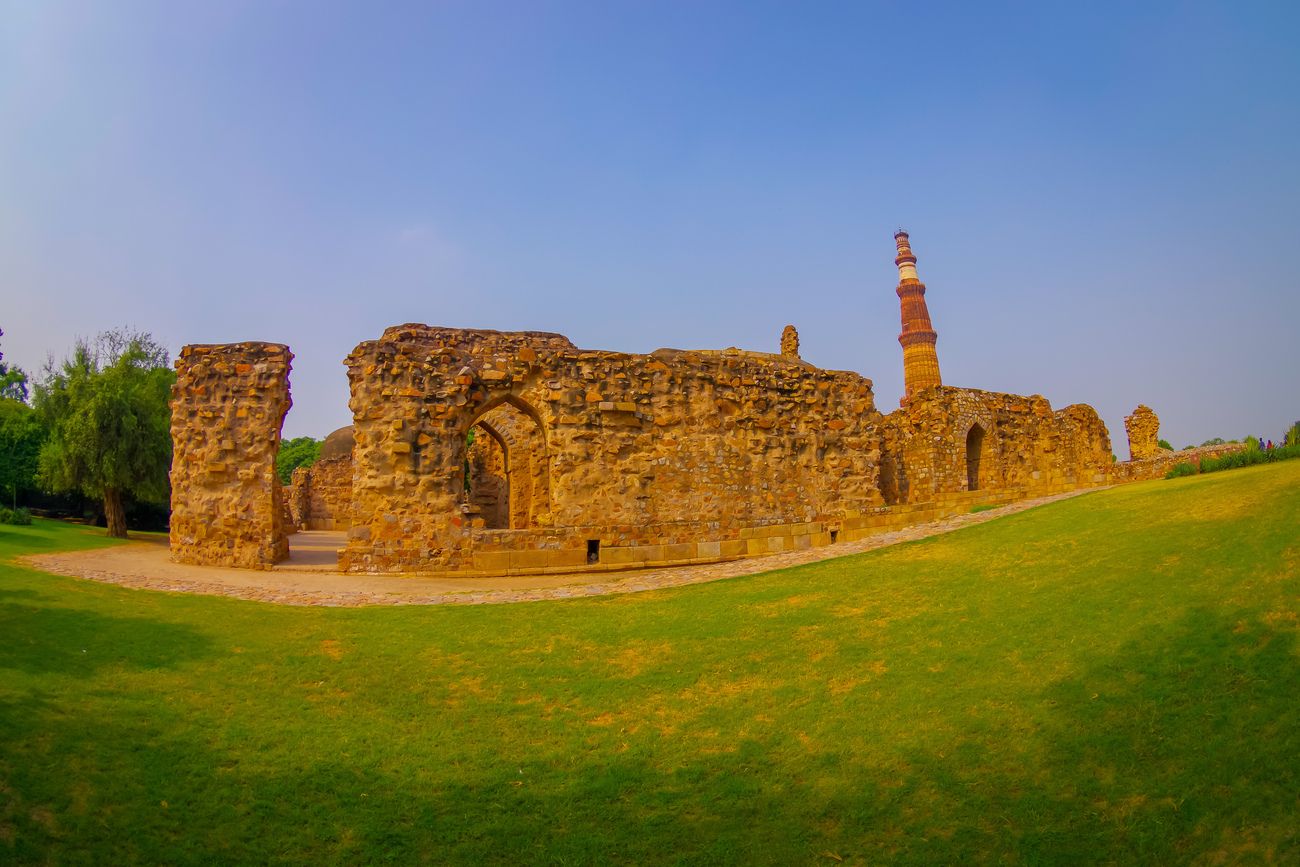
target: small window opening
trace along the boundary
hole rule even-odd
[[[837,543],[838,539],[838,535],[839,531],[837,529],[833,529],[829,531],[830,535],[830,543],[833,544]]]
[[[595,564],[599,562],[600,552],[600,540],[597,539],[587,540],[587,564]]]

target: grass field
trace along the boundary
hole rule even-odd
[[[0,530],[0,862],[73,863],[660,863],[1300,863],[1300,461],[1098,492],[919,543],[763,575],[649,594],[506,606],[354,609],[287,608],[225,599],[134,591],[38,573],[9,562],[19,552],[110,544],[86,530],[48,523]]]

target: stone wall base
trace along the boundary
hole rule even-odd
[[[587,539],[600,540],[601,528],[571,528],[549,531],[480,531],[475,538],[484,537],[484,546],[475,545],[467,567],[461,569],[399,573],[365,568],[348,548],[340,552],[340,568],[348,572],[368,574],[408,574],[429,577],[487,578],[506,576],[612,572],[683,565],[701,565],[846,543],[970,512],[974,506],[1000,506],[1032,496],[1047,496],[1079,489],[1065,484],[1025,490],[980,491],[945,494],[927,503],[878,508],[838,519],[740,528],[723,538],[663,544],[601,544],[596,562],[588,562]],[[615,534],[604,528],[606,537]]]

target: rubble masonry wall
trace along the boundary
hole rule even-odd
[[[288,378],[292,356],[287,346],[260,342],[185,346],[175,363],[178,378],[173,388],[171,430],[173,446],[170,540],[171,557],[178,562],[266,569],[288,556],[283,497],[274,464],[279,447],[281,425],[290,405]]]

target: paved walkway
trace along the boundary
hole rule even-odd
[[[219,595],[278,604],[332,606],[466,604],[492,604],[587,597],[676,587],[747,575],[851,555],[946,533],[1087,492],[1078,491],[1056,496],[1024,500],[984,512],[965,514],[874,536],[855,542],[714,564],[660,568],[616,573],[516,576],[472,579],[363,575],[327,571],[337,537],[323,533],[303,533],[293,536],[291,561],[269,572],[171,563],[165,539],[151,539],[107,549],[35,555],[20,559],[46,572],[149,590]]]

